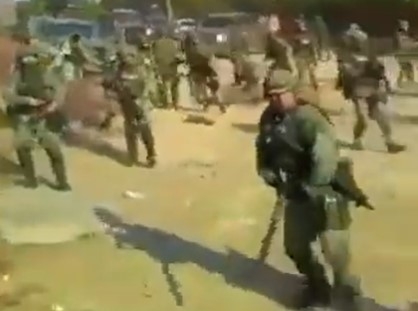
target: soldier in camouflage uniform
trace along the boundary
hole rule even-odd
[[[399,50],[401,53],[407,50],[418,46],[416,42],[412,39],[409,27],[408,21],[403,20],[399,22],[399,27],[395,34],[395,48]],[[407,61],[400,59],[398,62],[400,69],[399,75],[397,81],[398,86],[401,86],[404,80],[406,80],[410,82],[414,82],[414,69],[413,65],[411,61]]]
[[[45,50],[34,44],[29,37],[22,41],[18,51],[14,71],[14,78],[11,84],[3,93],[5,99],[8,104],[7,111],[12,123],[15,135],[15,145],[19,163],[23,170],[26,181],[27,188],[37,188],[38,184],[32,154],[32,150],[37,143],[45,150],[51,162],[52,169],[56,178],[55,190],[66,191],[71,190],[70,186],[67,179],[64,159],[60,144],[60,140],[54,133],[50,131],[47,125],[47,120],[48,116],[55,111],[56,105],[54,100],[55,96],[55,91],[53,77],[46,76],[46,70],[51,61],[53,56],[45,53]]]
[[[192,96],[200,103],[206,111],[211,103],[218,105],[222,113],[226,112],[226,108],[219,98],[218,92],[219,86],[218,76],[216,72],[212,67],[210,63],[210,57],[206,56],[201,50],[198,43],[194,40],[190,34],[185,39],[183,46],[186,57],[186,61],[189,67],[189,77]],[[210,96],[206,93],[209,89]]]
[[[331,58],[330,43],[330,34],[327,26],[324,20],[321,15],[316,15],[314,18],[313,26],[316,37],[316,42],[317,56],[320,60],[324,60],[326,61],[330,59]]]
[[[298,77],[301,84],[308,84],[318,90],[318,84],[317,79],[315,73],[315,67],[317,64],[314,42],[312,33],[308,29],[305,21],[302,19],[298,21],[298,31],[297,35],[293,37],[291,43],[293,48],[293,52],[298,72]]]
[[[69,72],[67,77],[69,80],[76,79],[81,79],[83,76],[83,67],[92,61],[84,47],[82,45],[81,40],[81,36],[78,34],[72,34],[68,39],[63,45],[61,53],[62,53],[64,58],[64,62],[72,65],[74,71],[71,78]]]
[[[229,46],[230,44],[230,58],[233,65],[234,79],[234,85],[238,86],[241,85],[244,79],[244,74],[243,70],[245,59],[249,54],[249,46],[247,40],[247,34],[238,27],[234,28],[230,37]]]
[[[160,90],[163,102],[165,107],[172,107],[178,109],[179,91],[178,87],[179,83],[178,66],[180,62],[180,47],[177,41],[171,37],[168,30],[163,32],[161,36],[154,42],[153,49],[153,53],[160,82]]]
[[[116,95],[116,99],[120,105],[124,120],[124,128],[130,166],[138,164],[138,134],[139,134],[147,152],[147,163],[150,168],[156,166],[156,157],[154,136],[151,127],[151,115],[152,105],[149,93],[150,91],[147,82],[145,71],[138,62],[138,57],[134,52],[122,51],[118,51],[118,57],[117,68],[114,74],[104,79],[103,84],[104,89],[108,92],[112,92]],[[105,122],[107,126],[110,126],[111,120],[115,115],[111,113],[107,118]]]
[[[293,53],[293,50],[291,46],[285,39],[281,34],[280,21],[278,24],[278,29],[271,29],[267,35],[265,56],[266,60],[271,60],[272,63],[267,72],[267,77],[274,69],[281,69],[290,71],[294,76],[298,76],[298,72]],[[264,95],[267,96],[266,91],[266,87],[267,79],[265,79],[263,84],[264,88]]]
[[[139,70],[143,70],[144,75],[146,83],[146,95],[148,99],[154,107],[161,107],[161,100],[159,95],[158,86],[158,81],[156,69],[155,62],[150,43],[144,40],[137,46],[138,50],[138,60]]]
[[[384,66],[377,58],[369,43],[368,36],[358,25],[352,24],[343,37],[345,44],[344,52],[339,55],[339,79],[338,86],[342,88],[345,98],[351,100],[354,104],[356,116],[356,122],[353,130],[354,138],[353,147],[359,150],[363,149],[362,139],[364,135],[367,125],[366,117],[363,110],[366,108],[367,113],[370,118],[376,121],[383,135],[387,149],[389,153],[397,153],[405,150],[405,146],[399,144],[394,141],[392,137],[392,129],[387,106],[388,94],[390,87],[389,83],[387,79]]]
[[[286,253],[294,263],[297,269],[306,279],[306,289],[298,307],[327,307],[331,300],[331,288],[324,268],[316,256],[312,248],[314,241],[319,240],[326,261],[331,265],[334,276],[334,288],[350,311],[360,310],[359,299],[361,294],[359,281],[350,271],[349,231],[351,221],[348,206],[350,200],[334,189],[333,182],[340,159],[335,131],[328,117],[319,108],[297,99],[294,88],[296,81],[290,72],[278,69],[271,72],[267,82],[269,105],[262,114],[259,124],[259,132],[256,144],[258,173],[267,184],[275,188],[284,206],[284,245]]]

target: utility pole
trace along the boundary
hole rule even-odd
[[[168,23],[171,25],[174,21],[174,16],[172,4],[171,0],[165,0],[165,4],[167,13]]]

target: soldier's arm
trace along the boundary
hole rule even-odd
[[[322,114],[313,107],[307,107],[301,116],[301,131],[304,138],[304,144],[310,152],[311,158],[311,171],[307,182],[309,186],[317,187],[329,185],[334,176],[338,164],[339,156],[338,145],[333,126],[328,122]]]
[[[294,58],[293,48],[288,44],[286,44],[286,55],[290,69],[292,73],[292,74],[296,76],[298,73],[298,72],[295,59]]]
[[[28,96],[24,96],[18,95],[16,88],[18,80],[19,80],[19,75],[16,73],[14,73],[8,84],[3,88],[2,93],[4,99],[7,104],[15,106],[20,105],[34,105],[37,101],[33,98]]]
[[[256,146],[256,166],[258,174],[261,170],[269,168],[268,167],[268,162],[267,164],[266,154],[264,146],[265,146],[264,141],[267,137],[263,137],[263,132],[265,132],[265,127],[271,122],[272,116],[271,111],[268,106],[263,112],[260,118],[258,125],[258,133],[255,144]]]

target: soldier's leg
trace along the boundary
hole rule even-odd
[[[134,120],[129,121],[125,119],[124,124],[124,132],[128,155],[128,166],[132,166],[138,163],[138,144],[137,140],[136,125]]]
[[[387,149],[389,153],[396,153],[404,151],[406,147],[402,145],[397,143],[393,140],[392,133],[392,128],[390,119],[390,115],[386,105],[381,102],[373,103],[369,103],[370,107],[370,118],[376,121],[382,133]]]
[[[18,161],[23,171],[23,174],[25,178],[25,186],[29,188],[35,188],[38,186],[33,158],[32,155],[33,140],[32,136],[33,134],[30,127],[29,127],[24,124],[16,124],[14,130],[14,145],[16,150]]]
[[[309,79],[311,83],[312,87],[314,87],[314,89],[318,90],[319,86],[318,80],[316,75],[315,73],[315,69],[313,64],[309,64],[308,71]]]
[[[241,85],[242,81],[242,77],[240,67],[239,61],[238,57],[233,57],[232,56],[231,61],[233,65],[233,70],[234,80],[233,85],[237,86]]]
[[[410,62],[408,62],[406,68],[406,76],[408,80],[408,81],[412,82],[415,81],[415,77],[414,68],[413,64]]]
[[[158,78],[157,88],[159,96],[161,102],[163,107],[166,108],[169,106],[169,101],[167,89],[167,85],[165,77],[159,75]]]
[[[315,305],[328,305],[330,302],[330,292],[331,288],[327,279],[324,267],[320,264],[313,251],[312,244],[316,239],[318,230],[315,223],[312,206],[306,201],[288,201],[285,209],[284,230],[284,245],[287,256],[293,261],[298,271],[306,277],[307,287],[306,295],[300,302],[300,307],[305,307]]]
[[[220,85],[217,76],[213,76],[208,78],[207,86],[211,94],[211,102],[218,106],[221,112],[224,113],[226,112],[226,107],[225,103],[220,100],[219,95],[219,89]],[[205,84],[205,88],[206,90],[206,86]]]
[[[353,131],[354,139],[353,146],[354,148],[359,150],[363,149],[362,139],[365,132],[367,128],[367,121],[362,109],[362,104],[365,105],[365,103],[358,99],[354,99],[356,100],[353,100],[356,120]]]
[[[334,279],[334,289],[337,296],[345,305],[351,311],[356,311],[361,309],[360,301],[361,291],[359,279],[353,275],[350,269],[351,259],[351,254],[349,244],[349,230],[351,222],[351,218],[349,212],[348,202],[340,202],[341,206],[333,206],[325,207],[327,222],[327,229],[320,235],[320,243],[325,260],[329,263],[332,268]]]
[[[46,130],[39,134],[39,141],[40,145],[44,148],[50,160],[51,166],[54,174],[56,178],[56,186],[57,190],[64,191],[72,190],[68,182],[68,181],[64,159],[58,136],[53,133]]]
[[[178,109],[179,94],[179,78],[176,74],[175,76],[172,76],[170,80],[170,90],[172,102],[173,107],[176,109]]]
[[[149,166],[149,167],[153,167],[157,164],[156,157],[157,157],[155,149],[155,141],[151,126],[152,125],[148,122],[144,121],[139,124],[138,128],[140,136],[146,150],[147,156],[147,162]]]
[[[24,176],[26,181],[25,186],[29,188],[36,188],[38,185],[32,154],[31,153],[32,151],[30,147],[22,146],[21,147],[17,147],[16,150],[18,161],[23,171]]]

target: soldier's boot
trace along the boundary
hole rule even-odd
[[[406,150],[406,146],[401,144],[399,144],[395,142],[387,142],[386,144],[387,150],[389,153],[394,154],[402,152]]]
[[[330,306],[331,302],[331,287],[327,280],[324,278],[317,280],[307,280],[306,285],[298,302],[296,307],[299,309],[304,309],[308,308],[311,310],[321,310],[325,309]]]
[[[360,292],[352,286],[346,285],[341,285],[337,286],[334,286],[334,295],[336,300],[339,307],[342,311],[365,311],[362,301],[362,296]]]
[[[242,79],[241,75],[237,72],[234,72],[234,79],[233,86],[240,86],[242,83],[243,82]]]
[[[214,104],[218,106],[221,112],[222,113],[226,113],[227,108],[224,102],[221,101],[217,93],[213,93],[212,96],[211,100]]]
[[[68,181],[64,159],[62,155],[63,154],[54,154],[50,151],[47,151],[47,154],[50,160],[52,169],[54,174],[56,178],[56,184],[54,188],[55,189],[59,191],[71,191],[71,187]]]
[[[323,308],[328,307],[331,303],[331,287],[328,281],[326,274],[325,269],[317,260],[311,253],[310,255],[306,255],[298,259],[294,257],[292,258],[294,261],[298,271],[306,276],[306,286],[304,290],[297,306],[300,309],[311,307],[318,307]]]
[[[153,168],[157,163],[157,157],[155,149],[155,142],[152,130],[149,124],[142,124],[140,130],[141,139],[145,147],[147,154],[147,163],[148,167]]]
[[[38,187],[38,181],[37,181],[35,169],[33,160],[30,148],[19,148],[18,150],[17,148],[17,153],[18,161],[23,171],[23,172],[25,179],[24,187],[32,189],[34,189]]]
[[[172,101],[172,105],[175,110],[178,110],[179,94],[178,81],[174,82],[173,82],[170,88],[171,97]]]

